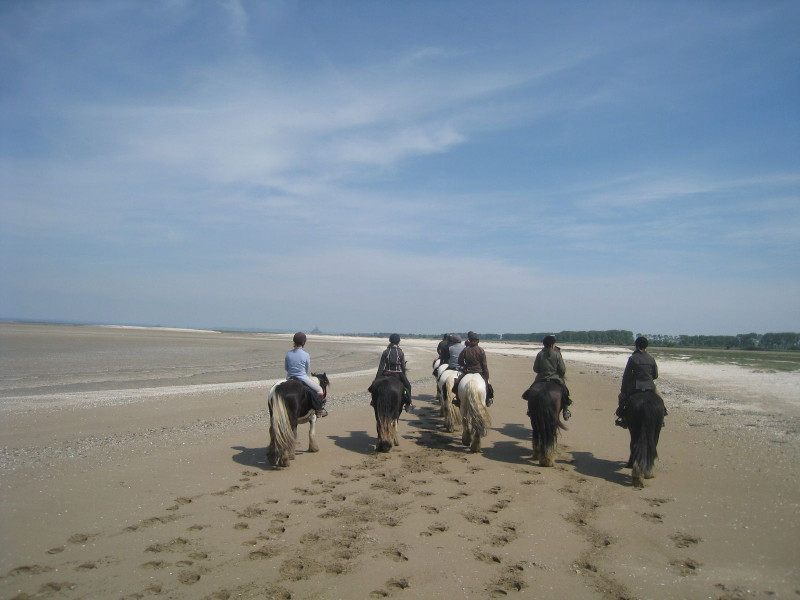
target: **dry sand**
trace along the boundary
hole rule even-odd
[[[643,491],[632,489],[626,468],[628,433],[612,425],[624,350],[614,359],[596,349],[564,348],[574,405],[555,468],[542,468],[530,460],[530,428],[520,396],[531,381],[532,347],[486,344],[497,399],[491,410],[493,425],[481,455],[471,454],[460,445],[460,436],[442,430],[429,373],[435,341],[403,341],[412,371],[417,412],[402,417],[400,445],[385,456],[374,453],[375,425],[366,392],[384,340],[310,337],[312,362],[332,375],[328,417],[318,423],[319,454],[306,453],[308,427],[300,426],[300,451],[289,469],[274,470],[264,462],[267,440],[266,389],[280,374],[288,336],[163,331],[15,329],[5,325],[2,367],[2,466],[0,594],[3,598],[485,598],[489,597],[618,598],[800,598],[799,472],[800,442],[796,374],[775,374],[775,394],[753,393],[743,382],[721,392],[713,365],[705,377],[661,363],[661,388],[670,411],[660,442],[656,476]],[[40,343],[82,349],[105,367],[94,370],[41,357],[34,346]],[[28,342],[17,354],[40,361],[17,376],[8,349]],[[114,349],[124,341],[142,364],[128,369]]]

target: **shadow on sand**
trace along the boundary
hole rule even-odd
[[[613,461],[597,458],[590,452],[572,452],[573,459],[572,466],[576,472],[588,477],[602,479],[611,483],[622,485],[630,487],[632,485],[630,476],[625,471],[625,461]]]
[[[367,432],[363,430],[357,431],[350,431],[349,434],[344,436],[332,435],[327,436],[327,438],[333,440],[334,444],[346,450],[360,454],[369,455],[374,454],[377,435],[371,435]]]
[[[233,461],[244,466],[265,470],[272,469],[266,458],[266,447],[252,448],[248,448],[240,446],[236,446],[231,448],[240,452],[232,457]]]

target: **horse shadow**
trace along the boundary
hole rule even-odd
[[[344,436],[332,435],[327,436],[337,446],[349,451],[365,455],[371,455],[375,453],[375,445],[377,440],[376,436],[370,435],[367,431],[360,430],[356,431],[350,431],[348,435]]]
[[[597,458],[590,452],[571,452],[573,459],[571,463],[576,472],[588,477],[602,479],[611,483],[622,485],[629,487],[632,485],[631,480],[629,475],[623,472],[625,468],[625,461],[615,461]]]
[[[523,464],[527,465],[531,464],[531,458],[532,452],[530,448],[522,445],[515,441],[496,441],[482,449],[481,453],[483,457],[494,461],[512,464]]]
[[[501,428],[496,428],[495,431],[497,431],[503,435],[530,443],[532,436],[531,429],[529,425],[518,423],[507,423]]]
[[[272,469],[266,457],[266,447],[253,448],[249,448],[241,446],[235,446],[230,449],[239,451],[239,454],[234,455],[232,458],[233,461],[244,466],[266,470]]]

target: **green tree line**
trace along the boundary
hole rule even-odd
[[[679,335],[645,334],[652,346],[671,347],[725,348],[730,349],[763,350],[800,350],[800,333],[790,332],[768,333],[763,334],[753,333],[730,335],[711,336],[705,335]]]

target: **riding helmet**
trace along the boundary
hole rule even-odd
[[[550,334],[550,335],[545,336],[542,341],[543,345],[547,347],[553,346],[556,342],[556,338],[554,335]]]
[[[390,343],[396,345],[400,343],[400,338],[399,334],[395,333],[394,333],[390,335],[389,339]]]

